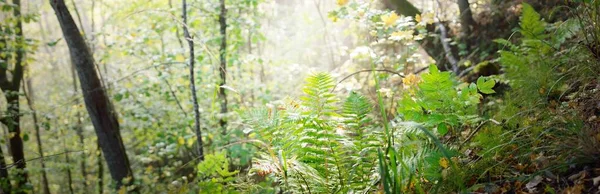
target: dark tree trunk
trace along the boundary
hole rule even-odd
[[[24,47],[23,47],[25,43],[22,30],[22,25],[20,9],[21,7],[20,0],[13,0],[14,7],[13,11],[13,15],[17,20],[15,32],[16,41],[15,62],[12,71],[12,81],[7,79],[8,64],[0,65],[0,87],[4,92],[7,103],[7,116],[0,120],[9,128],[9,132],[14,134],[9,138],[10,148],[13,158],[13,162],[19,171],[18,172],[15,178],[18,187],[16,192],[21,193],[25,192],[22,188],[28,181],[28,176],[26,170],[26,163],[23,148],[24,148],[21,136],[20,121],[19,96],[20,86],[23,76],[23,64],[25,52]],[[6,45],[6,40],[4,36],[0,41]],[[10,52],[6,50],[6,48],[2,48],[2,52]]]
[[[102,162],[102,154],[99,141],[97,141],[97,160],[96,162],[98,170],[97,174],[98,182],[98,192],[99,194],[103,194],[104,188],[104,166]]]
[[[0,145],[0,194],[7,193],[7,194],[11,193],[11,187],[9,179],[8,172],[2,149]]]
[[[42,170],[42,190],[44,194],[50,194],[49,185],[46,170],[45,161],[42,142],[41,143],[40,127],[38,121],[38,117],[36,110],[34,106],[35,102],[35,95],[33,89],[32,90],[31,78],[28,78],[26,82],[26,88],[23,89],[24,92],[27,92],[25,96],[29,107],[30,109],[33,113],[32,114],[34,125],[36,140],[38,150],[40,158],[40,162]]]
[[[218,97],[221,104],[221,116],[219,122],[222,129],[222,134],[225,135],[226,131],[227,120],[226,115],[228,111],[227,104],[227,96],[225,92],[226,79],[227,73],[227,63],[226,59],[227,51],[227,36],[226,32],[227,27],[226,18],[226,14],[227,10],[226,9],[225,0],[220,0],[220,12],[219,19],[221,39],[220,54],[220,67],[219,69],[221,82],[219,84],[219,88]]]
[[[194,52],[194,44],[187,25],[187,5],[186,0],[182,0],[182,13],[184,36],[187,41],[189,49],[189,56],[190,54],[189,62],[190,68],[189,66],[190,80],[190,88],[192,95],[192,100],[194,112],[194,119],[195,123],[194,128],[196,133],[197,141],[197,151],[199,155],[199,160],[202,161],[204,160],[204,156],[202,136],[200,128],[200,114],[197,100],[195,83],[194,72],[194,65],[195,61]]]
[[[65,4],[64,0],[50,0],[59,22],[65,39],[68,45],[72,61],[76,68],[80,82],[85,104],[93,125],[112,178],[116,183],[117,189],[126,186],[133,185],[133,175],[120,133],[120,129],[116,113],[113,106],[108,97],[105,90],[102,85],[98,73],[95,68],[93,55],[77,27],[70,13]]]
[[[457,2],[459,9],[461,25],[461,33],[464,38],[471,34],[471,28],[475,26],[476,24],[472,16],[472,12],[468,0],[458,0]]]

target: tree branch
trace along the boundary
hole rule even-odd
[[[378,72],[385,72],[397,75],[403,78],[404,78],[404,76],[398,72],[396,72],[391,70],[385,69],[378,69],[372,70],[367,69],[363,70],[357,71],[346,76],[336,83],[336,85],[332,88],[331,92],[335,91],[335,90],[340,83],[351,77],[360,73],[369,72],[377,71]]]

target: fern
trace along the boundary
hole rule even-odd
[[[235,193],[233,189],[228,187],[227,185],[233,183],[235,180],[234,174],[235,176],[239,171],[229,171],[229,163],[224,153],[218,153],[214,154],[206,155],[206,159],[197,165],[197,169],[198,179],[200,180],[199,185],[201,189],[200,193]]]
[[[541,22],[541,17],[539,13],[536,12],[534,8],[530,5],[526,3],[522,4],[523,9],[523,13],[521,19],[520,25],[521,29],[521,33],[527,38],[532,39],[539,39],[543,38],[543,36],[545,29],[545,24],[542,20]]]
[[[330,92],[334,85],[334,82],[330,75],[323,73],[318,73],[313,75],[306,78],[306,82],[303,91],[305,95],[301,98],[303,105],[309,108],[311,112],[306,112],[315,116],[332,116],[337,108],[334,103],[338,102],[335,95]]]
[[[346,166],[350,171],[350,183],[352,189],[364,192],[368,192],[368,182],[372,179],[371,175],[375,172],[376,168],[375,164],[376,164],[375,158],[377,158],[377,148],[382,147],[383,138],[382,140],[383,135],[380,131],[374,130],[372,126],[372,119],[368,116],[372,113],[373,105],[364,97],[355,92],[351,92],[342,105],[342,115],[344,118],[345,129],[349,130],[348,134],[351,142],[346,149],[351,163]],[[365,129],[371,129],[371,131],[365,131]]]
[[[350,94],[342,106],[342,114],[345,119],[344,123],[350,128],[351,128],[357,137],[362,137],[363,133],[363,128],[366,124],[370,123],[372,119],[368,117],[372,110],[372,106],[369,102],[365,97],[360,95],[355,92],[351,92]]]

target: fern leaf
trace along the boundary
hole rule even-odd
[[[533,39],[540,39],[544,38],[542,36],[545,30],[545,24],[541,19],[541,18],[540,14],[536,12],[534,8],[529,4],[525,3],[523,3],[523,13],[521,19],[520,25],[521,27],[521,32],[526,38]]]

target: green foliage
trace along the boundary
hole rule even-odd
[[[318,73],[307,78],[304,88],[304,94],[300,103],[290,100],[283,104],[279,104],[277,108],[252,110],[246,113],[245,119],[255,130],[261,140],[268,143],[268,151],[263,153],[253,171],[261,176],[271,175],[281,183],[282,189],[301,190],[320,193],[359,191],[372,189],[370,184],[375,166],[375,149],[381,145],[380,131],[372,127],[372,120],[370,116],[373,107],[366,98],[354,92],[350,93],[339,109],[335,95],[330,92],[333,87],[333,79],[328,74]]]
[[[230,171],[228,159],[225,154],[221,152],[222,153],[211,154],[205,156],[205,160],[197,165],[197,176],[199,180],[200,193],[237,193],[232,187],[227,185],[232,183],[236,180],[234,176],[240,171]]]
[[[477,114],[476,110],[482,96],[478,93],[478,89],[483,93],[494,93],[492,89],[495,83],[494,81],[483,78],[478,79],[478,83],[465,84],[461,84],[451,76],[451,72],[440,72],[435,65],[431,65],[428,73],[422,75],[422,80],[416,88],[412,88],[411,92],[407,93],[400,99],[400,103],[398,107],[398,113],[402,116],[404,120],[422,123],[427,127],[436,128],[439,135],[444,136],[449,132],[458,133],[457,129],[463,124],[474,123],[477,119]]]
[[[523,8],[523,13],[522,15],[520,24],[521,28],[521,32],[525,37],[530,39],[535,38],[540,39],[538,38],[543,38],[542,36],[545,30],[545,24],[542,20],[541,22],[541,17],[530,4],[525,3],[524,2],[522,6]]]

